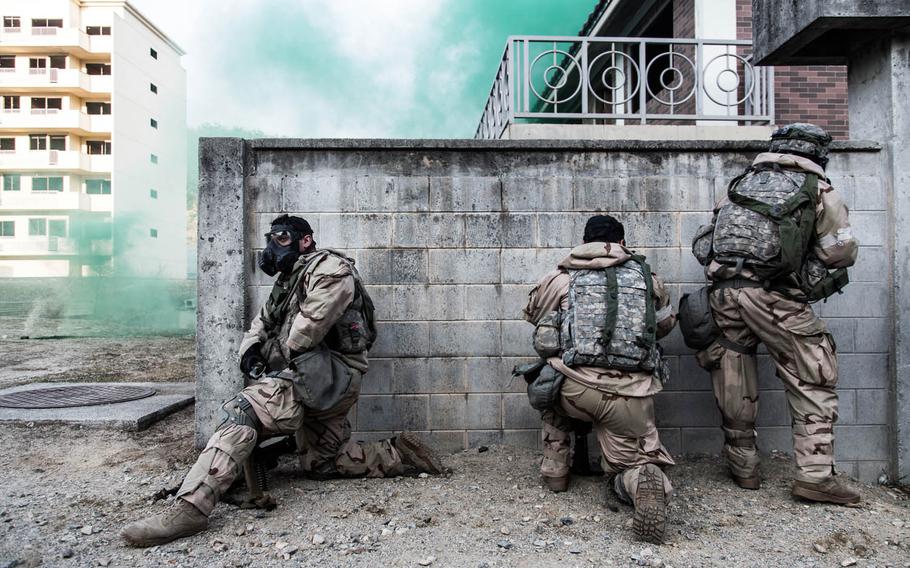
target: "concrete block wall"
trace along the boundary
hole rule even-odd
[[[226,388],[226,373],[238,390],[243,382],[234,365],[237,336],[268,294],[270,280],[253,268],[271,218],[285,210],[308,218],[320,247],[339,248],[355,259],[377,306],[381,336],[371,353],[371,369],[364,379],[361,400],[350,419],[359,438],[382,438],[404,428],[420,431],[448,451],[492,443],[538,446],[539,415],[528,406],[523,382],[511,382],[510,368],[531,358],[530,326],[519,318],[531,285],[580,242],[584,221],[596,211],[610,212],[625,222],[628,245],[642,252],[668,284],[674,299],[703,283],[701,269],[688,250],[692,234],[709,216],[728,179],[740,172],[766,144],[751,142],[546,142],[253,140],[242,144],[242,198],[227,200],[233,211],[219,222],[243,227],[242,279],[218,273],[217,294],[222,300],[234,293],[245,300],[245,320],[218,329],[225,361],[215,372],[200,363],[199,442],[211,432],[213,405]],[[837,338],[840,354],[841,406],[837,442],[840,469],[870,479],[889,468],[890,341],[887,195],[879,173],[878,153],[873,145],[843,144],[832,154],[831,179],[843,192],[863,246],[846,293],[817,306]],[[658,397],[658,422],[664,442],[674,454],[719,452],[722,438],[708,374],[699,368],[677,331],[663,341],[674,377]],[[760,433],[761,449],[790,451],[789,417],[782,387],[766,354],[762,354]],[[201,202],[222,200],[224,190],[205,175],[208,156],[230,142],[213,139],[201,142]],[[223,246],[212,248],[202,227],[217,231],[218,222],[200,224],[200,280],[206,281],[207,250],[224,255]],[[211,322],[220,308],[206,302],[214,292],[200,285],[200,322]],[[225,215],[225,202],[199,211]],[[228,305],[222,319],[237,318],[236,305]],[[200,338],[200,347],[212,351],[217,340]],[[237,265],[230,248],[227,267]],[[200,353],[201,362],[218,358]]]

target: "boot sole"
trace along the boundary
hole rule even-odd
[[[167,537],[149,538],[139,538],[131,536],[124,532],[121,532],[121,537],[131,546],[139,548],[144,548],[166,544],[178,539],[193,536],[202,532],[208,528],[208,525],[205,526],[191,532],[188,531],[180,534]]]
[[[762,481],[760,477],[745,478],[736,476],[732,476],[732,477],[736,484],[741,488],[751,490],[759,490],[761,487],[761,483]]]
[[[816,491],[806,488],[797,486],[791,489],[792,496],[816,502],[830,503],[844,505],[858,504],[862,501],[861,496],[846,498],[837,497],[827,493]]]
[[[404,432],[398,436],[397,440],[401,446],[399,449],[408,453],[408,461],[413,462],[420,470],[433,474],[443,474],[445,470],[439,458],[432,449],[422,443],[416,435],[410,432]]]
[[[549,477],[543,476],[545,483],[550,491],[555,493],[567,491],[569,481],[567,477],[565,478],[561,478]]]
[[[640,540],[655,544],[662,544],[664,540],[666,527],[666,498],[662,476],[656,466],[649,464],[644,467],[640,475],[639,484],[634,500],[635,512],[633,518],[633,531]]]

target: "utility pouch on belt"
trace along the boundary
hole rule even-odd
[[[324,345],[321,344],[313,349],[295,357],[287,368],[274,376],[292,381],[297,398],[307,407],[316,410],[327,410],[337,405],[350,388],[352,377],[351,370]]]
[[[678,319],[685,344],[692,349],[700,350],[708,348],[720,335],[720,331],[715,322],[711,310],[709,298],[711,287],[703,286],[693,293],[684,294],[680,300],[678,312]]]
[[[561,319],[560,312],[554,311],[543,316],[536,326],[533,335],[533,348],[540,357],[545,359],[551,357],[558,356],[561,351],[560,333]]]
[[[528,384],[527,391],[529,399],[530,405],[537,410],[546,410],[554,407],[558,405],[561,388],[565,378],[565,376],[549,365],[544,365],[534,380]]]

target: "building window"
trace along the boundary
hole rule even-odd
[[[30,143],[30,150],[47,150],[47,134],[37,134],[35,135],[29,135]]]
[[[21,175],[8,173],[3,175],[3,191],[20,191],[21,183]]]
[[[111,195],[111,182],[107,179],[88,179],[86,182],[86,193],[94,195]]]
[[[29,74],[42,74],[46,73],[47,62],[47,58],[29,58]]]
[[[50,68],[57,69],[66,69],[66,56],[61,55],[59,56],[50,56],[49,58]]]
[[[86,108],[87,114],[92,115],[111,115],[111,102],[86,102]]]
[[[158,191],[154,189],[150,189],[150,198],[153,199],[157,199],[158,197]]]
[[[7,96],[3,96],[3,109],[8,112],[17,111],[20,109],[20,96]]]
[[[15,55],[2,55],[0,58],[0,72],[15,72]]]
[[[48,233],[50,237],[56,237],[65,238],[67,231],[67,224],[66,220],[48,220]]]
[[[15,221],[0,221],[0,237],[15,237]]]
[[[46,177],[43,176],[39,177],[33,177],[32,182],[32,192],[63,192],[63,178],[58,176],[52,177]]]
[[[150,56],[155,59],[159,58],[158,57],[158,53],[157,52],[154,48],[150,48]]]
[[[150,126],[153,128],[157,129],[158,127],[158,123],[156,119],[152,118],[150,120]]]
[[[47,219],[43,218],[31,218],[28,220],[29,226],[29,230],[28,232],[30,236],[47,236]]]
[[[158,164],[158,156],[154,154],[150,154],[150,159],[151,163],[156,164]]]
[[[50,150],[55,150],[66,151],[66,136],[60,135],[53,136],[49,136],[49,146]]]
[[[21,18],[14,16],[3,16],[3,26],[5,32],[19,32],[21,28]]]
[[[111,35],[111,26],[87,26],[86,31],[87,35],[96,35],[94,36],[103,35],[107,36]]]
[[[157,229],[153,228],[151,228],[149,232],[151,238],[156,238],[158,237],[158,233]]]
[[[112,150],[110,141],[87,141],[86,144],[87,149],[87,153],[91,155],[110,155]]]
[[[106,63],[86,63],[86,73],[89,75],[111,75],[111,65]]]
[[[150,83],[150,91],[155,94],[159,93],[158,92],[158,88],[156,84],[152,83]]]
[[[63,19],[32,19],[32,27],[44,27],[63,28]]]
[[[62,109],[62,98],[58,97],[31,97],[31,110],[32,114],[53,114]]]
[[[13,137],[4,137],[0,139],[0,152],[15,152],[15,143],[16,139]]]

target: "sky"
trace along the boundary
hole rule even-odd
[[[473,138],[508,35],[576,35],[597,0],[130,0],[132,4],[187,52],[182,61],[187,73],[187,118],[190,128],[212,125],[275,136],[316,137]]]

